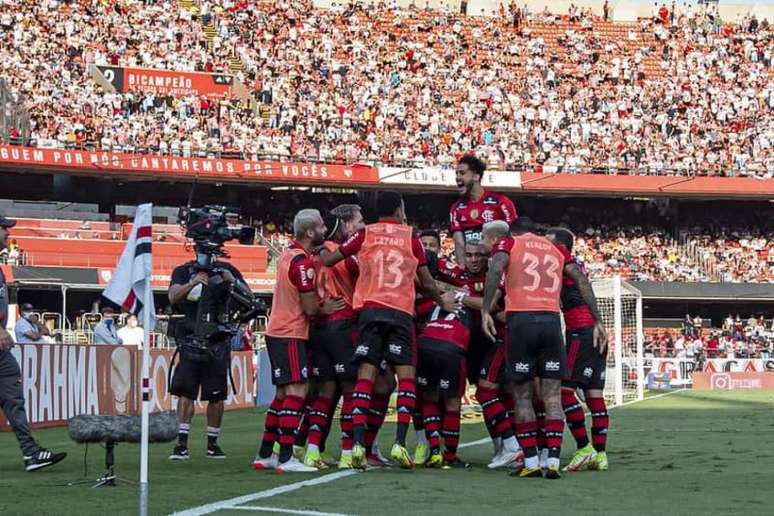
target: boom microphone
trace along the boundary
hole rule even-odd
[[[138,443],[141,439],[141,416],[118,416],[80,415],[68,419],[68,432],[71,439],[78,443],[117,443],[121,442]],[[149,414],[149,443],[171,442],[178,436],[178,420],[173,411]]]

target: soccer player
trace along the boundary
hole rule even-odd
[[[513,392],[517,417],[517,437],[524,451],[524,467],[517,475],[525,477],[542,477],[535,437],[537,425],[532,403],[535,376],[540,378],[540,391],[546,410],[545,430],[548,453],[546,478],[560,479],[559,466],[564,421],[560,393],[565,370],[565,354],[560,315],[560,297],[564,256],[549,240],[534,233],[534,224],[523,216],[512,225],[513,238],[503,238],[495,245],[487,274],[482,312],[482,328],[490,339],[495,340],[496,330],[492,314],[492,304],[503,274],[505,274],[506,334],[507,356],[510,374],[514,381]]]
[[[271,312],[266,331],[266,344],[272,369],[272,380],[277,389],[276,395],[267,413],[262,443],[254,463],[255,469],[267,469],[274,468],[279,472],[314,472],[318,468],[306,466],[293,456],[294,434],[300,423],[307,393],[308,372],[307,353],[310,325],[310,319],[318,315],[334,313],[346,307],[343,299],[327,299],[321,305],[315,291],[315,273],[311,253],[314,247],[323,244],[326,228],[318,209],[305,209],[298,212],[294,219],[294,241],[282,253],[277,263],[276,281]],[[278,440],[280,444],[279,455],[273,453],[274,442]]]
[[[466,155],[459,160],[456,169],[456,181],[461,197],[450,206],[450,227],[455,245],[455,255],[457,263],[464,268],[464,261],[465,240],[472,238],[481,239],[481,231],[484,223],[502,219],[510,225],[517,217],[516,210],[513,203],[507,196],[485,190],[481,183],[486,166],[483,161],[471,155]]]
[[[441,240],[439,232],[431,229],[421,231],[420,238],[422,244],[425,249],[430,251],[436,255],[436,256],[440,256],[441,252]]]
[[[404,468],[413,468],[413,463],[404,445],[415,403],[416,393],[415,373],[416,357],[413,314],[416,294],[414,280],[418,275],[422,289],[447,311],[454,311],[456,305],[443,299],[426,265],[425,252],[418,237],[414,236],[412,228],[406,224],[405,209],[402,197],[396,192],[383,192],[378,195],[376,209],[379,221],[354,234],[333,253],[321,255],[324,265],[331,266],[349,256],[358,255],[360,271],[354,294],[353,307],[359,311],[358,320],[359,339],[354,359],[358,366],[358,378],[353,395],[354,442],[352,457],[354,467],[365,468],[367,460],[365,442],[367,419],[375,379],[382,360],[394,366],[398,381],[397,413],[398,417],[396,440],[390,455]]]
[[[505,283],[501,283],[499,290],[495,297],[495,323],[497,332],[495,345],[489,347],[481,363],[477,385],[476,397],[482,408],[483,416],[495,448],[495,454],[488,466],[489,470],[507,467],[516,468],[522,464],[524,455],[515,437],[515,429],[512,416],[513,404],[507,365],[507,351],[505,343],[505,309],[503,291]],[[504,221],[494,221],[484,225],[482,232],[483,239],[481,244],[482,250],[487,256],[491,254],[493,245],[503,239],[511,237],[509,225]]]
[[[312,322],[309,345],[312,357],[312,376],[316,386],[316,394],[311,401],[311,409],[308,413],[309,425],[307,445],[304,460],[306,466],[325,469],[329,462],[321,452],[329,431],[339,392],[343,398],[342,415],[342,454],[340,464],[341,468],[351,467],[351,397],[356,377],[356,368],[352,363],[357,315],[352,307],[355,285],[359,271],[357,260],[352,256],[330,268],[324,267],[319,260],[315,260],[316,285],[318,297],[323,300],[342,299],[345,304],[341,309],[329,314],[318,315]],[[353,204],[345,204],[334,208],[326,219],[327,235],[323,246],[333,253],[347,237],[365,227],[360,207]]]
[[[572,256],[574,236],[569,230],[562,228],[551,228],[546,236],[554,242],[565,257],[561,297],[566,329],[566,342],[568,379],[563,382],[561,398],[566,420],[577,446],[577,450],[563,471],[574,472],[584,468],[602,471],[608,470],[606,446],[608,423],[608,414],[603,392],[605,381],[607,344],[608,338],[592,287],[582,267]],[[578,387],[583,389],[585,402],[592,416],[592,443],[589,442],[585,424],[585,415],[575,392]]]

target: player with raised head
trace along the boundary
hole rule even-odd
[[[309,346],[312,358],[312,376],[316,385],[316,394],[311,401],[311,409],[308,413],[309,425],[308,438],[304,460],[304,465],[324,469],[332,462],[322,454],[339,394],[343,398],[341,422],[342,430],[342,450],[339,468],[351,467],[352,430],[351,411],[352,392],[357,372],[356,368],[352,363],[356,333],[357,314],[352,307],[355,286],[359,271],[356,258],[350,257],[330,268],[322,266],[321,260],[314,260],[315,267],[317,296],[323,300],[344,300],[344,307],[332,313],[319,315],[312,323]],[[325,220],[327,231],[324,247],[332,253],[348,237],[365,226],[360,207],[354,204],[344,204],[333,209]]]
[[[465,240],[472,238],[481,239],[482,228],[485,223],[497,220],[503,220],[510,224],[518,217],[513,203],[507,196],[486,190],[481,183],[486,166],[483,161],[472,155],[466,155],[459,160],[456,167],[456,183],[461,197],[450,206],[450,227],[455,245],[455,257],[458,265],[464,267]]]
[[[540,379],[540,391],[546,410],[545,432],[548,451],[546,478],[560,478],[559,465],[564,422],[561,400],[561,382],[565,374],[565,354],[560,315],[560,294],[565,258],[552,242],[536,234],[532,221],[522,216],[511,227],[514,237],[502,239],[494,245],[486,280],[482,314],[482,329],[491,340],[496,340],[496,328],[492,313],[492,304],[502,278],[505,273],[506,338],[509,373],[513,380],[513,395],[516,405],[517,425],[517,438],[523,447],[525,466],[517,475],[525,477],[542,477],[536,443],[537,424],[532,403],[535,376]]]
[[[602,471],[608,470],[606,442],[609,419],[603,391],[605,382],[608,337],[592,287],[583,268],[572,255],[574,235],[566,228],[551,228],[547,233],[547,237],[554,242],[565,257],[565,262],[561,297],[566,329],[566,342],[568,378],[563,382],[561,398],[566,420],[578,448],[563,470],[570,472],[578,471],[584,468]],[[586,429],[584,412],[575,392],[578,387],[583,388],[585,401],[592,417],[592,442],[589,441]]]
[[[426,265],[426,255],[418,236],[414,236],[412,228],[406,224],[405,208],[401,195],[396,192],[383,192],[378,195],[376,206],[378,221],[353,235],[333,253],[322,253],[321,257],[325,265],[331,266],[357,253],[361,272],[354,293],[353,306],[358,312],[359,337],[353,360],[359,365],[357,382],[353,394],[354,445],[352,455],[353,467],[366,468],[366,440],[367,418],[375,380],[383,360],[394,367],[398,380],[396,440],[390,455],[404,468],[414,467],[405,442],[415,403],[416,393],[415,369],[416,362],[415,332],[413,319],[416,294],[414,281],[417,275],[422,289],[449,313],[456,309],[456,305],[443,299]]]
[[[344,308],[345,302],[341,299],[329,299],[321,303],[315,292],[315,272],[311,252],[313,248],[323,243],[326,229],[319,211],[314,209],[305,209],[298,212],[294,219],[294,240],[281,254],[277,264],[276,281],[271,312],[266,331],[266,343],[272,370],[272,380],[277,390],[266,418],[262,443],[254,463],[256,469],[275,469],[280,472],[312,472],[318,469],[303,464],[293,456],[294,434],[300,423],[307,393],[308,372],[307,349],[310,327],[310,319],[318,315],[334,313]],[[275,441],[280,443],[279,455],[272,453]]]

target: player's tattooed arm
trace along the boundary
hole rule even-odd
[[[331,267],[337,263],[347,258],[342,254],[340,250],[332,251],[326,248],[322,248],[319,253],[320,259],[323,265],[327,267]]]
[[[422,290],[447,312],[456,312],[459,307],[459,303],[456,302],[451,298],[443,296],[441,291],[432,276],[427,266],[426,265],[417,267],[417,275]]]
[[[465,239],[463,231],[453,231],[453,238],[455,246],[454,253],[456,262],[459,267],[464,270],[465,268],[465,255],[464,251],[465,247]]]
[[[509,260],[509,254],[505,252],[496,252],[491,258],[485,282],[483,303],[481,308],[482,320],[482,329],[486,336],[492,341],[496,341],[496,330],[493,318],[491,312],[496,293],[498,289],[501,279]]]

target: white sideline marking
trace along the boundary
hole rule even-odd
[[[240,510],[262,512],[282,513],[315,516],[352,516],[342,513],[334,513],[322,512],[307,510],[298,510],[264,506],[243,506],[235,507],[237,506],[229,508],[232,510]]]
[[[174,513],[173,516],[196,516],[210,514],[219,510],[239,508],[235,506],[244,504],[255,500],[267,498],[297,490],[309,486],[313,486],[335,481],[342,478],[359,473],[355,470],[345,470],[342,471],[307,480],[301,481],[246,495],[204,505],[190,509]],[[304,514],[314,514],[308,512]]]
[[[335,481],[359,473],[357,470],[345,470],[315,478],[293,483],[246,495],[204,505],[190,509],[174,513],[170,516],[197,516],[209,514],[223,509],[232,509],[262,512],[277,512],[315,516],[347,516],[336,513],[328,513],[264,507],[238,506],[255,500],[267,498],[297,490],[304,487],[318,485]],[[656,399],[688,390],[686,387],[639,400],[634,400],[618,405],[610,407],[609,410],[637,403]],[[491,442],[489,437],[470,442],[459,444],[458,449],[471,447]]]

